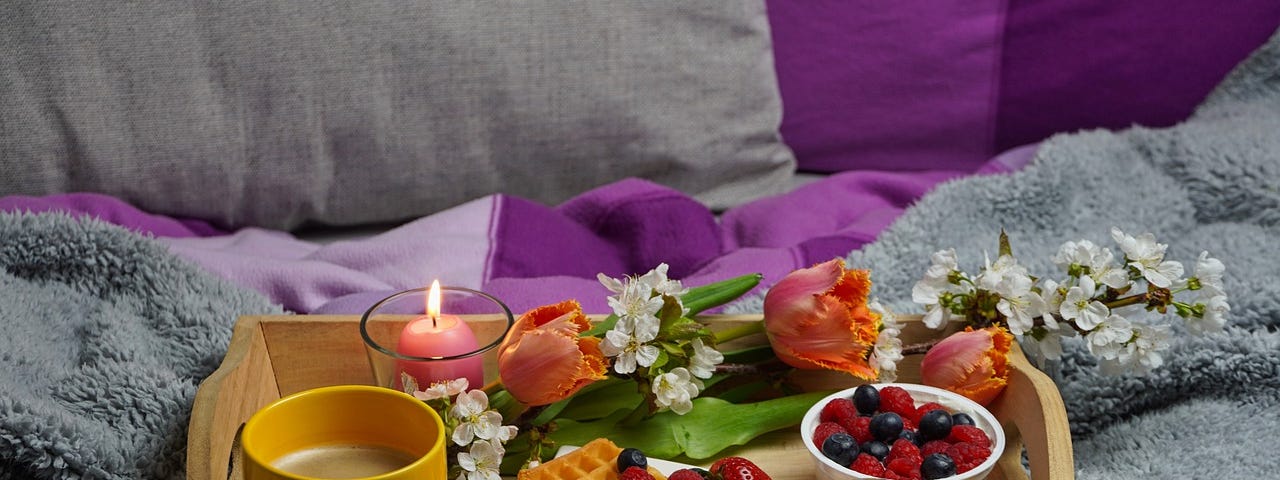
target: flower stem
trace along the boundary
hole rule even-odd
[[[1136,294],[1128,297],[1124,297],[1105,303],[1108,308],[1112,309],[1144,303],[1148,301],[1148,295],[1145,293],[1141,294]]]
[[[759,363],[750,364],[734,363],[723,363],[716,366],[716,373],[725,373],[733,375],[765,375],[786,370],[792,368],[776,358],[771,360]]]
[[[931,348],[942,340],[941,338],[909,345],[902,346],[902,355],[908,355],[923,354],[928,352]]]
[[[745,324],[719,331],[714,334],[717,344],[730,341],[750,335],[761,333],[765,331],[763,319],[759,321],[753,321]]]

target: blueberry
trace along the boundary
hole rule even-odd
[[[944,410],[936,409],[925,413],[920,419],[918,427],[918,431],[924,440],[944,439],[950,434],[953,424],[953,416]]]
[[[915,431],[904,429],[899,436],[900,439],[905,439],[916,445],[917,447],[922,446],[924,442],[920,434]]]
[[[861,453],[865,453],[877,458],[879,460],[883,462],[890,452],[890,448],[883,442],[874,440],[864,443],[861,447]]]
[[[952,415],[953,425],[968,425],[972,426],[976,425],[974,419],[969,415],[965,413],[956,413]]]
[[[903,429],[904,424],[901,418],[898,414],[891,412],[876,414],[870,422],[869,429],[874,439],[881,440],[882,442],[889,443],[898,438]]]
[[[850,466],[859,452],[856,441],[848,433],[836,433],[831,435],[823,442],[822,451],[825,456],[835,462],[843,466]]]
[[[935,453],[927,456],[923,459],[921,466],[921,472],[925,480],[931,480],[940,479],[952,476],[956,474],[956,466],[953,460],[949,456],[939,453]]]
[[[699,475],[702,479],[707,479],[711,478],[710,472],[704,469],[694,467],[696,468],[690,468],[690,470]]]
[[[619,454],[617,460],[617,467],[619,472],[624,472],[628,467],[635,466],[645,470],[647,467],[647,458],[641,450],[629,447],[623,449]]]
[[[879,409],[880,401],[879,391],[873,385],[861,385],[855,389],[853,396],[853,401],[858,412],[869,416],[874,414]]]

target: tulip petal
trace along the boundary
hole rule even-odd
[[[806,269],[793,271],[772,287],[766,297],[764,307],[766,331],[777,356],[787,364],[804,369],[828,369],[847,372],[859,378],[870,380],[877,377],[876,369],[867,361],[877,340],[881,323],[879,315],[869,310],[866,304],[870,289],[869,270],[845,270],[843,260],[834,259]]]
[[[1007,386],[1008,372],[1008,356],[1012,343],[1012,335],[1000,327],[989,327],[978,330],[969,329],[953,334],[932,347],[921,362],[921,377],[924,384],[946,389],[963,395],[983,405],[989,404]]]
[[[599,347],[600,339],[592,337],[583,338],[578,335],[591,327],[577,302],[567,301],[560,303],[536,308],[522,315],[505,339],[498,352],[499,374],[507,391],[521,402],[532,406],[549,404],[572,395],[585,386],[606,376],[608,366]]]

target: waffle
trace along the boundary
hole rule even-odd
[[[517,480],[618,480],[619,476],[616,467],[617,457],[623,450],[608,439],[601,438],[592,441],[578,449],[533,468],[519,471]],[[647,470],[658,480],[666,480],[665,476],[652,467]]]

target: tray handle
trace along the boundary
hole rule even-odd
[[[1009,355],[1011,368],[1006,392],[1017,392],[1013,394],[1001,395],[991,407],[1003,426],[1009,446],[1024,445],[1031,468],[1032,478],[1039,480],[1074,480],[1074,464],[1069,423],[1064,403],[1056,386],[1050,378],[1033,365],[1021,354]],[[1021,448],[1006,448],[999,461],[999,471],[1023,473]],[[1018,475],[1014,478],[1026,479],[1026,475]],[[1020,348],[1015,343],[1013,348]]]
[[[266,347],[265,339],[257,317],[242,317],[235,325],[228,349],[221,366],[202,382],[196,396],[188,429],[187,452],[187,471],[189,480],[222,480],[227,478],[238,459],[232,457],[240,428],[249,417],[269,403],[280,397],[273,368]]]

